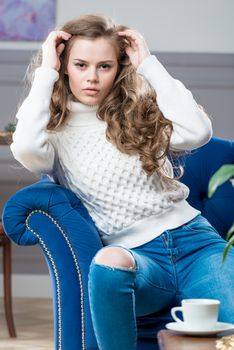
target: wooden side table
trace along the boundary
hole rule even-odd
[[[8,328],[9,334],[12,338],[16,337],[16,333],[13,319],[12,306],[11,284],[11,269],[12,271],[11,264],[11,242],[9,238],[7,237],[5,233],[2,225],[0,221],[0,245],[3,249],[3,268],[4,290],[4,303],[5,315]]]
[[[161,350],[213,350],[217,350],[216,345],[216,340],[219,338],[213,337],[199,337],[185,336],[177,334],[175,332],[168,330],[162,330],[157,333],[158,342],[160,349]]]
[[[216,336],[206,337],[198,337],[181,335],[169,330],[162,330],[157,333],[158,342],[160,350],[217,350],[234,349],[233,344],[234,346],[234,330],[231,330],[220,333]]]

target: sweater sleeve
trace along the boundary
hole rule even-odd
[[[51,173],[54,167],[55,155],[55,150],[50,140],[49,133],[47,130],[47,125],[50,119],[49,108],[51,98],[54,84],[59,75],[58,72],[52,69],[43,67],[40,67],[35,70],[34,80],[29,94],[19,109],[16,117],[18,120],[16,129],[13,135],[13,142],[11,145],[11,150],[16,160],[20,162],[24,167],[31,171],[39,174],[44,173]]]
[[[200,106],[195,101],[191,92],[180,81],[173,78],[158,60],[155,56],[151,55],[144,60],[139,66],[137,70],[137,73],[142,75],[156,91],[158,105],[165,118],[172,121],[173,127],[170,144],[170,148],[176,150],[191,150],[199,147],[207,143],[210,139],[212,135],[212,125],[210,119]]]

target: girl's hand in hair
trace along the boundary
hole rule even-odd
[[[52,68],[58,71],[59,71],[61,65],[60,60],[60,56],[63,51],[65,47],[64,41],[66,41],[70,39],[71,38],[71,34],[61,31],[57,30],[59,31],[54,31],[50,32],[50,33],[45,41],[42,46],[42,66]]]
[[[144,59],[150,55],[150,52],[148,47],[145,41],[143,36],[135,30],[127,29],[126,30],[117,32],[119,35],[125,37],[129,43],[129,47],[128,45],[125,50],[131,62],[136,69],[138,68],[138,67]]]

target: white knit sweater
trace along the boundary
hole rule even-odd
[[[190,206],[186,200],[189,190],[185,185],[177,181],[176,185],[165,184],[156,174],[149,176],[143,171],[138,156],[128,155],[122,153],[105,138],[106,123],[96,118],[96,108],[76,102],[69,102],[70,114],[64,125],[57,130],[49,133],[46,128],[49,120],[49,107],[53,86],[58,77],[58,73],[52,69],[39,67],[36,71],[33,84],[30,92],[17,114],[18,122],[11,147],[14,157],[32,172],[49,174],[58,179],[60,183],[75,192],[88,210],[100,233],[101,238],[104,244],[116,244],[131,248],[141,245],[151,240],[167,229],[175,228],[187,222],[196,216],[200,212]],[[205,144],[210,139],[212,132],[211,122],[207,116],[197,105],[190,91],[186,89],[181,82],[172,78],[155,56],[148,56],[137,69],[137,73],[143,75],[157,92],[157,102],[164,116],[172,121],[174,130],[171,139],[171,148],[181,150],[190,150]],[[164,172],[172,176],[173,172],[171,164],[167,159],[164,168]]]

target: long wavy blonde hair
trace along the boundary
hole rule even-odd
[[[60,29],[71,34],[72,38],[65,43],[65,48],[60,58],[61,64],[58,81],[55,83],[50,106],[51,117],[48,125],[48,129],[52,130],[57,128],[63,124],[69,113],[67,106],[70,93],[68,78],[65,73],[71,48],[75,40],[79,37],[86,38],[92,40],[99,38],[105,38],[112,43],[116,50],[118,59],[119,69],[117,74],[111,91],[98,107],[97,113],[97,117],[107,123],[106,134],[107,139],[117,147],[120,152],[127,154],[138,154],[144,171],[149,175],[155,172],[167,181],[174,181],[162,171],[165,159],[169,152],[169,147],[171,135],[173,128],[172,123],[164,117],[157,104],[156,93],[153,89],[141,75],[137,74],[135,69],[125,51],[126,46],[130,44],[127,39],[119,36],[117,32],[129,28],[122,25],[116,25],[109,17],[98,15],[83,15],[65,23]],[[30,75],[41,64],[42,58],[42,54],[40,50],[33,59],[30,66]]]

